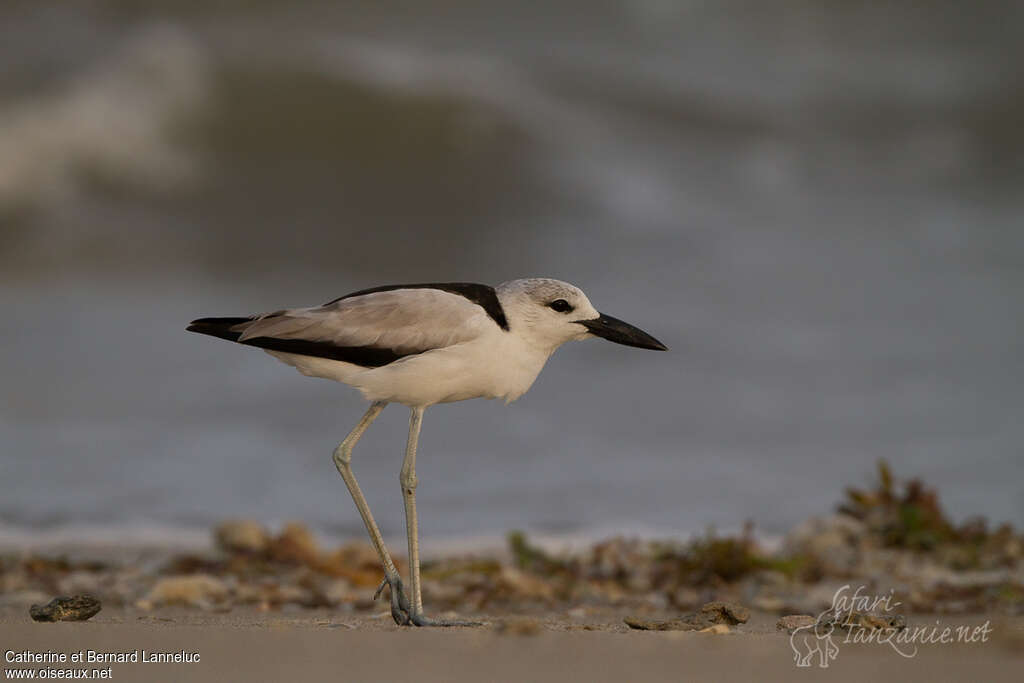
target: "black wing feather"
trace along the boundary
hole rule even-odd
[[[193,320],[186,329],[190,331],[269,350],[330,359],[351,363],[364,367],[381,367],[411,354],[399,354],[390,349],[365,346],[338,346],[332,343],[295,339],[284,339],[268,337],[257,337],[239,341],[242,331],[231,329],[235,326],[253,320],[257,317],[212,317]]]

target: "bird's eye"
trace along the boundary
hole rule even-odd
[[[562,299],[558,299],[549,303],[548,306],[556,312],[565,313],[571,312],[573,308],[566,300]]]

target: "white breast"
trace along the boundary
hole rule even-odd
[[[422,406],[476,398],[501,399],[510,402],[520,397],[531,387],[550,354],[529,347],[514,335],[496,328],[491,332],[471,341],[407,357],[378,368],[367,368],[344,362],[272,351],[268,352],[278,359],[297,368],[302,374],[334,380],[356,387],[368,400],[396,402],[411,406]]]
[[[405,358],[385,366],[365,371],[346,381],[360,390],[367,399],[399,402],[412,407],[477,398],[500,398],[508,402],[517,399],[529,389],[549,356],[527,347],[513,335],[497,329],[475,340]]]

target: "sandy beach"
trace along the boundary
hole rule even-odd
[[[337,679],[346,681],[791,680],[799,674],[835,680],[1019,680],[1024,669],[1024,602],[1020,536],[1010,525],[951,524],[942,512],[936,493],[916,480],[897,482],[882,464],[875,489],[851,489],[836,514],[806,520],[775,545],[758,540],[751,524],[738,536],[707,534],[686,540],[613,537],[572,549],[548,545],[521,532],[510,532],[503,547],[466,546],[430,557],[423,565],[424,600],[429,616],[481,622],[476,627],[416,628],[394,624],[386,594],[373,598],[381,576],[376,553],[363,541],[328,542],[297,521],[273,529],[253,520],[228,520],[214,527],[205,542],[189,548],[74,544],[0,547],[0,638],[7,680],[23,676],[160,681]],[[396,555],[400,571],[407,571],[403,557]]]
[[[213,528],[205,540],[190,547],[62,542],[49,546],[20,542],[0,548],[0,638],[7,680],[21,676],[135,680],[255,680],[336,679],[349,681],[790,680],[797,674],[851,681],[882,676],[904,680],[1019,680],[1024,667],[1024,600],[1020,535],[1007,523],[994,528],[981,520],[957,526],[945,517],[936,492],[917,480],[896,480],[883,462],[873,489],[850,489],[836,513],[806,520],[777,543],[764,543],[749,524],[741,534],[659,539],[617,536],[569,549],[512,531],[501,547],[465,544],[428,558],[423,565],[424,602],[429,616],[481,622],[474,627],[416,628],[394,624],[387,593],[374,599],[382,574],[376,553],[366,542],[326,540],[298,521],[272,528],[254,520],[227,520]],[[395,555],[399,570],[408,572],[404,556]]]
[[[777,680],[1024,681],[1024,334],[1024,79],[1023,2],[957,3],[574,1],[405,3],[0,0],[0,587],[0,681],[28,678],[136,681],[772,681]],[[368,397],[389,401],[345,462]],[[395,625],[425,617],[482,621],[479,626],[438,629]],[[241,339],[229,322],[275,310]],[[574,289],[506,285],[525,278],[556,278]],[[331,370],[315,381],[279,356]]]
[[[1024,620],[1017,618],[995,622],[991,642],[975,645],[940,645],[921,647],[913,658],[902,657],[884,644],[840,644],[838,655],[825,670],[816,663],[810,669],[796,669],[788,635],[775,631],[773,615],[754,614],[749,623],[723,635],[688,632],[643,632],[627,629],[612,611],[575,618],[552,613],[538,618],[488,614],[488,624],[479,628],[432,630],[398,628],[386,614],[354,618],[322,610],[291,614],[268,613],[246,608],[218,614],[181,609],[149,614],[130,609],[107,610],[86,623],[35,624],[23,611],[7,608],[0,615],[0,640],[5,651],[107,652],[135,650],[199,653],[198,663],[129,663],[108,665],[112,679],[131,681],[322,680],[365,681],[546,681],[591,680],[677,681],[690,680],[792,680],[800,675],[829,680],[1019,680],[1024,663]],[[978,618],[960,619],[957,623],[978,623]],[[39,664],[35,668],[79,665]],[[4,663],[8,672],[20,665]]]

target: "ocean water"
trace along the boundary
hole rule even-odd
[[[361,535],[361,523],[329,456],[365,408],[353,389],[302,377],[258,351],[183,332],[189,319],[322,303],[347,292],[381,283],[553,276],[583,286],[598,308],[650,331],[672,350],[653,354],[593,340],[559,349],[530,393],[512,406],[480,400],[431,408],[426,414],[419,458],[421,527],[426,537],[486,537],[514,527],[549,534],[685,534],[738,527],[749,518],[767,535],[834,508],[845,485],[867,484],[878,458],[935,486],[954,519],[977,515],[1023,524],[1024,225],[1024,79],[1014,4],[967,10],[960,6],[859,8],[846,3],[554,3],[543,14],[512,3],[451,3],[442,13],[410,3],[400,10],[363,5],[254,3],[244,14],[221,5],[96,1],[62,8],[15,2],[0,8],[0,280],[0,528],[20,536],[76,530],[204,529],[222,518],[303,519],[333,536]],[[361,441],[353,465],[385,534],[399,536],[403,523],[398,481],[408,415],[392,405]]]

